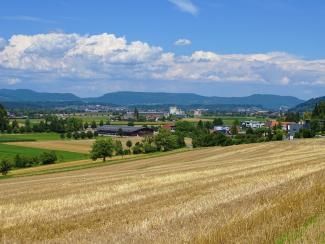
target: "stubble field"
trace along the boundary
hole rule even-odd
[[[62,140],[42,141],[20,142],[13,142],[7,143],[11,145],[22,146],[32,148],[38,148],[54,150],[63,150],[72,152],[83,153],[89,153],[93,144],[95,140],[93,139],[91,140]],[[133,146],[136,142],[140,142],[144,139],[141,137],[110,137],[115,140],[120,140],[125,148],[126,148],[126,141],[131,140],[133,144]]]
[[[322,243],[325,239],[324,229],[325,197],[325,140],[303,140],[291,142],[276,142],[235,146],[224,148],[209,148],[83,170],[46,175],[0,180],[0,230],[2,242],[10,242],[87,243],[91,242],[114,243],[180,243],[184,242],[203,243],[284,243],[288,242],[307,243]]]

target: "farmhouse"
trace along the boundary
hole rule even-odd
[[[214,126],[213,131],[214,132],[216,132],[224,134],[230,134],[230,128],[227,126]]]
[[[98,128],[97,131],[99,135],[118,135],[122,134],[124,136],[146,136],[153,135],[153,129],[144,127],[126,126],[125,126],[105,125]]]

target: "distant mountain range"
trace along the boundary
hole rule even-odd
[[[313,98],[303,103],[301,103],[289,110],[292,111],[297,112],[312,111],[314,109],[315,105],[321,102],[325,102],[325,96],[321,97],[315,98]]]
[[[118,92],[108,93],[102,96],[90,98],[81,98],[71,93],[50,93],[36,92],[31,90],[23,89],[12,90],[6,89],[0,89],[0,102],[9,102],[22,103],[27,102],[31,103],[44,102],[53,102],[57,103],[64,102],[76,102],[89,103],[112,104],[125,106],[136,105],[186,105],[244,105],[259,106],[268,109],[277,109],[282,106],[286,106],[292,108],[305,101],[295,97],[289,96],[281,96],[275,95],[259,94],[243,97],[217,97],[213,96],[211,97],[203,96],[191,93],[174,93],[140,92]]]

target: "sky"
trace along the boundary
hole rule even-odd
[[[325,95],[325,1],[321,0],[135,0],[94,0],[90,1],[70,0],[2,0],[0,11],[0,88],[16,89],[23,88],[51,92],[70,92],[83,97],[98,96],[108,92],[119,91],[141,91],[190,92],[210,96],[244,96],[258,93],[269,94],[290,95],[305,99]]]

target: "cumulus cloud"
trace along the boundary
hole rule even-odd
[[[175,41],[174,44],[174,45],[179,46],[184,46],[191,45],[192,44],[191,40],[187,39],[179,39]]]
[[[40,84],[54,84],[59,81],[69,81],[69,86],[79,87],[99,87],[105,87],[118,81],[135,85],[137,82],[172,81],[199,83],[227,83],[250,84],[265,84],[287,86],[291,84],[298,85],[325,85],[325,60],[307,60],[281,52],[250,54],[222,54],[206,51],[196,51],[189,55],[177,55],[171,52],[166,52],[160,47],[151,45],[140,41],[128,42],[125,37],[118,37],[112,34],[87,35],[56,33],[49,34],[27,35],[14,35],[7,41],[2,41],[3,49],[0,48],[0,71],[2,75],[0,81],[11,85],[27,83],[31,80],[36,81]]]
[[[21,80],[17,78],[9,78],[7,81],[8,85],[15,85],[20,82],[21,82]]]
[[[197,15],[199,10],[197,6],[193,4],[191,0],[169,0],[169,2],[170,2],[176,6],[179,9],[184,12],[185,12],[189,13],[193,15]]]
[[[6,41],[5,39],[0,37],[0,51],[5,47],[7,42]]]

